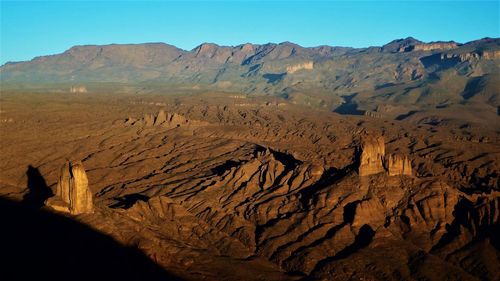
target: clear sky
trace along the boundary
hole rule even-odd
[[[258,43],[291,41],[306,46],[327,45],[361,47],[382,45],[394,39],[411,36],[423,41],[450,40],[464,42],[485,37],[500,37],[499,0],[487,1],[358,1],[323,1],[319,2],[303,1],[195,1],[191,2],[155,1],[146,2],[134,1],[109,1],[105,2],[73,1],[48,2],[6,1],[0,0],[1,17],[0,22],[0,64],[10,61],[29,60],[35,56],[59,53],[75,45],[92,44],[163,42],[189,50],[203,42],[212,42],[221,45],[236,45],[247,42]]]

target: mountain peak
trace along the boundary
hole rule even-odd
[[[285,41],[280,43],[277,45],[283,46],[287,46],[298,47],[302,48],[303,47],[295,43],[289,41]]]
[[[220,46],[214,43],[203,43],[193,49],[192,51],[194,52],[196,57],[206,57],[210,58],[214,56],[214,55],[220,47]]]
[[[406,37],[408,38],[403,38],[394,40],[386,44],[382,47],[382,51],[387,52],[399,52],[410,46],[419,45],[417,44],[422,44],[423,42],[412,37]]]

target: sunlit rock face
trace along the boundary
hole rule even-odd
[[[407,156],[406,155],[396,154],[392,154],[388,156],[387,161],[387,165],[389,177],[390,176],[404,175],[411,176],[412,174],[412,169],[411,162]]]
[[[161,109],[158,113],[154,122],[154,125],[159,125],[167,121],[167,117],[164,111],[162,110]]]
[[[72,86],[70,89],[70,93],[87,93],[87,90],[85,86]]]
[[[440,50],[444,50],[453,49],[458,47],[458,44],[455,42],[431,42],[433,43],[428,43],[418,44],[414,46],[408,50],[406,51],[425,51]]]
[[[178,114],[174,113],[166,113],[161,109],[156,116],[152,114],[145,114],[143,118],[137,121],[127,119],[125,123],[129,123],[133,125],[140,125],[148,127],[154,126],[173,127],[177,127],[188,124],[189,120],[182,116]]]
[[[94,209],[93,204],[92,194],[88,186],[88,180],[83,164],[79,161],[75,162],[66,162],[60,170],[60,175],[56,190],[56,195],[50,198],[46,201],[46,205],[57,211],[66,212],[75,215],[85,213],[92,213]]]
[[[141,119],[127,118],[124,123],[128,125],[140,126],[145,128],[148,127],[157,128],[161,127],[170,129],[173,128],[188,126],[199,126],[209,124],[206,122],[198,120],[194,120],[188,119],[182,115],[175,113],[168,113],[163,110],[159,110],[158,114],[145,113]]]
[[[312,70],[313,68],[313,62],[311,61],[307,61],[309,62],[306,62],[294,65],[289,66],[286,68],[286,72],[292,74],[300,70]]]
[[[385,152],[384,137],[367,137],[362,140],[361,149],[360,163],[358,172],[360,176],[366,176],[380,173],[385,171],[383,164],[383,161],[385,156]]]

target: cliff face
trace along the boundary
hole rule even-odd
[[[69,204],[70,208],[69,209],[71,214],[93,213],[93,203],[92,194],[88,186],[88,179],[84,168],[82,163],[80,161],[71,164],[71,175],[69,185]]]
[[[411,162],[406,155],[394,154],[392,154],[388,156],[387,164],[388,170],[388,176],[405,175],[410,176],[412,175],[412,171]]]
[[[69,162],[65,162],[65,164],[61,167],[60,172],[60,174],[56,189],[56,196],[60,198],[63,202],[65,202],[69,203],[70,201],[70,177],[71,179],[70,170],[70,164]]]
[[[385,171],[383,164],[384,159],[385,155],[385,146],[383,137],[375,137],[373,138],[366,138],[362,140],[361,149],[360,163],[358,172],[360,176],[366,176],[380,173]]]
[[[441,54],[441,59],[444,60],[448,60],[456,58],[458,58],[460,62],[468,61],[473,60],[478,60],[483,58],[489,60],[499,59],[500,57],[500,51],[483,51],[481,52],[476,52],[454,53],[445,53]]]
[[[313,62],[311,61],[307,62],[305,62],[303,63],[290,66],[289,65],[286,69],[286,72],[292,74],[300,70],[312,70],[313,68]]]
[[[494,50],[490,51],[485,51],[481,52],[483,58],[491,60],[494,59],[500,59],[500,50]]]
[[[457,48],[459,45],[455,42],[433,42],[431,43],[417,44],[406,50],[407,51],[424,51],[441,50],[445,50]]]
[[[400,176],[398,175],[412,176],[412,169],[411,162],[407,155],[397,154],[393,154],[385,155],[385,145],[383,137],[375,137],[363,137],[360,148],[361,151],[360,160],[358,171],[359,176],[367,176],[382,173],[386,173],[390,176]]]

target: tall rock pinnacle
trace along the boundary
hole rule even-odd
[[[401,154],[391,154],[385,155],[385,145],[383,137],[364,137],[361,142],[359,164],[358,172],[360,176],[367,176],[385,172],[390,176],[398,176],[402,175],[407,176],[412,176],[412,169],[411,162],[407,155]]]
[[[366,176],[380,173],[385,171],[383,164],[384,159],[385,155],[385,146],[383,137],[376,137],[372,138],[366,138],[362,140],[360,161],[359,172],[359,176]]]
[[[93,213],[93,205],[92,194],[88,186],[88,181],[83,164],[79,161],[76,162],[66,162],[60,170],[60,175],[56,190],[56,196],[50,198],[46,201],[46,205],[51,207],[55,210],[65,212],[72,214]]]

